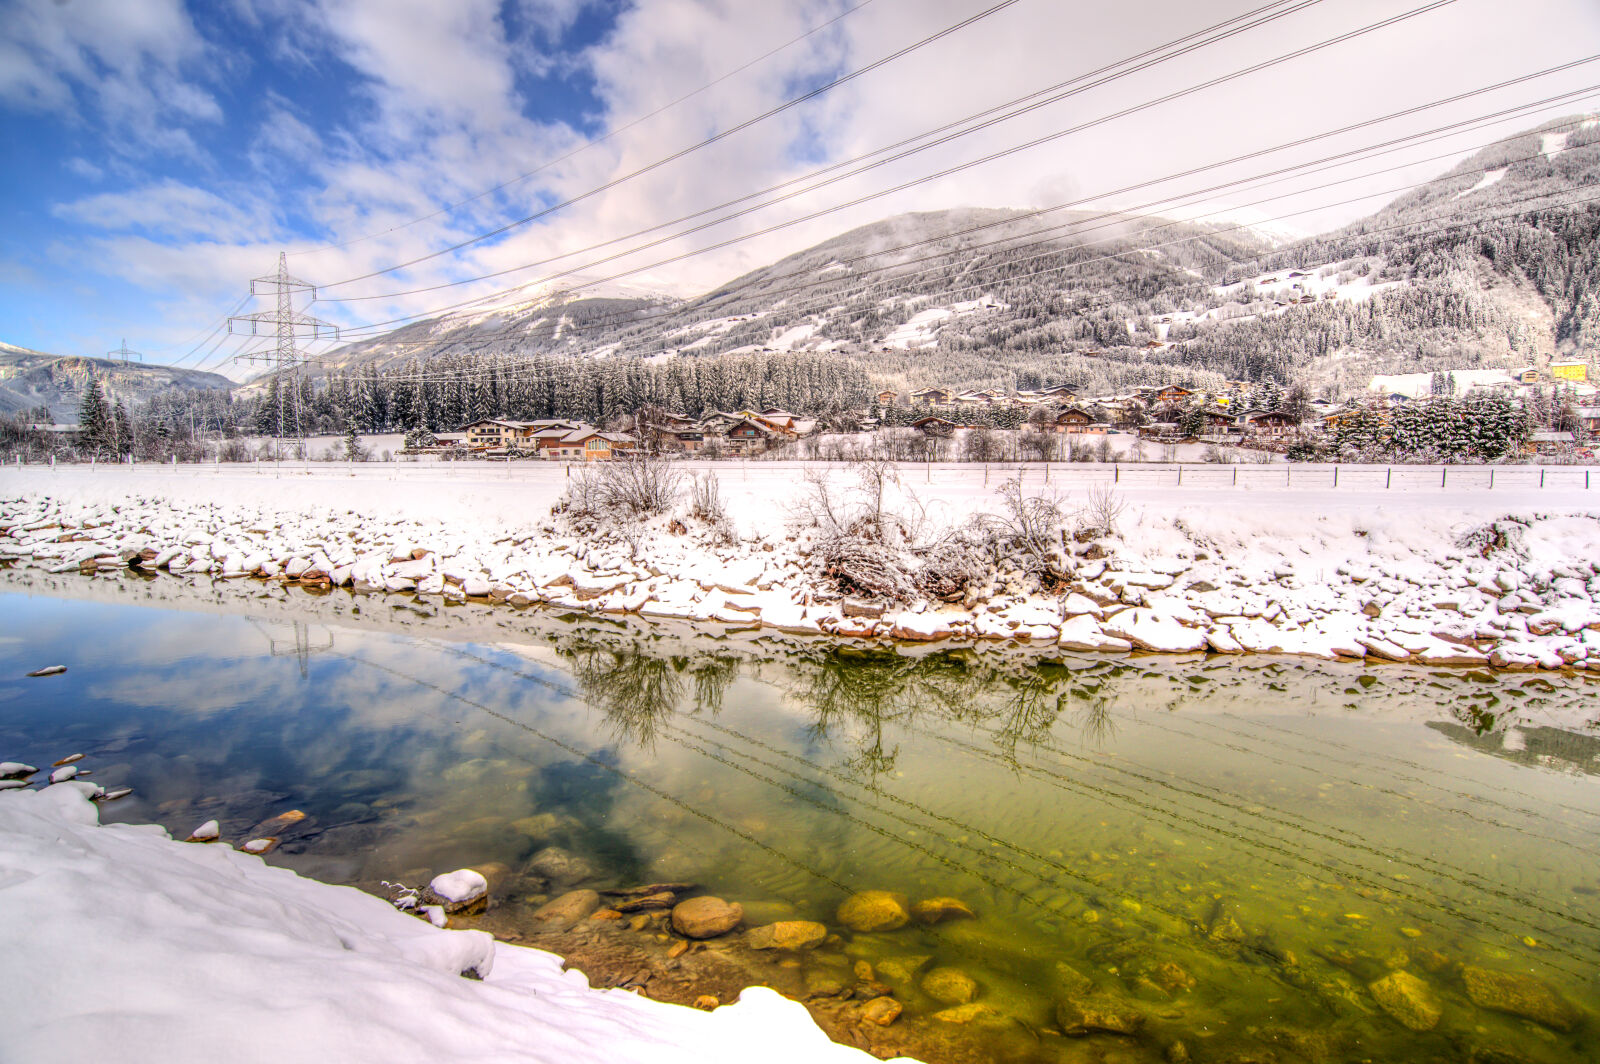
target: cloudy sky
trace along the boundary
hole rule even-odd
[[[1600,54],[1600,3],[1590,0],[1448,0],[1434,10],[1162,103],[1163,98],[1425,6],[1429,0],[1140,0],[1096,5],[1047,0],[193,0],[0,0],[0,341],[63,354],[100,354],[126,339],[153,360],[245,373],[226,359],[243,340],[194,346],[287,251],[292,272],[323,287],[311,312],[356,331],[524,284],[523,293],[581,278],[689,295],[853,226],[893,214],[963,205],[1035,207],[1089,202],[1169,214],[1226,211],[1313,232],[1372,212],[1398,188],[1438,173],[1497,137],[1556,117],[1600,109],[1600,61],[1135,192],[1120,190]],[[1110,78],[1034,110],[861,172],[830,170],[831,184],[767,190],[1110,66]],[[1337,169],[1176,201],[1200,189],[1589,88],[1595,90]],[[1133,71],[1123,62],[1255,10],[1272,21]],[[734,200],[754,210],[686,236],[674,234],[730,212],[698,213]],[[492,280],[415,291],[493,273]]]

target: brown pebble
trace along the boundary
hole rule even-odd
[[[865,982],[871,982],[875,981],[875,973],[871,964],[865,960],[857,960],[853,966],[853,973],[856,979]]]
[[[716,1009],[720,1005],[720,1001],[715,995],[704,994],[697,997],[693,1003],[694,1007],[700,1009],[708,1011]]]
[[[614,909],[607,909],[603,908],[597,910],[590,915],[589,919],[593,920],[608,921],[617,921],[622,919],[622,914]]]
[[[667,954],[668,958],[676,958],[681,956],[689,950],[689,941],[680,939],[676,942],[668,949]]]
[[[861,1008],[860,1021],[886,1026],[896,1022],[903,1010],[902,1004],[893,997],[876,997]]]
[[[628,926],[631,930],[636,932],[645,930],[651,923],[650,917],[644,915],[637,915],[628,920]]]

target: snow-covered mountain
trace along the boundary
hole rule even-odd
[[[235,382],[218,374],[172,367],[77,356],[57,356],[0,342],[0,414],[10,415],[45,406],[57,423],[76,423],[83,388],[91,371],[97,377],[111,402],[119,399],[132,406],[166,391],[185,390],[226,391],[236,387]]]
[[[425,320],[337,350],[321,371],[336,374],[360,367],[394,371],[415,361],[552,357],[662,360],[770,353],[811,353],[861,361],[877,381],[897,385],[1024,386],[1040,378],[1093,379],[1102,383],[1181,376],[1307,379],[1334,389],[1373,373],[1547,361],[1588,349],[1600,327],[1599,204],[1582,204],[1583,189],[1600,187],[1600,120],[1577,116],[1541,126],[1481,152],[1353,225],[1308,238],[1242,207],[1194,221],[1088,211],[1054,212],[966,208],[901,215],[851,230],[686,300],[626,289],[553,288],[512,293],[500,300]]]

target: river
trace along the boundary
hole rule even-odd
[[[1600,876],[1600,740],[1593,678],[1346,664],[1286,658],[1120,657],[841,645],[772,636],[714,639],[630,624],[460,607],[456,626],[352,597],[155,599],[135,576],[39,578],[8,570],[0,587],[0,758],[42,764],[80,751],[102,786],[133,786],[133,796],[103,808],[105,820],[161,823],[179,837],[213,816],[233,842],[290,808],[304,813],[266,860],[378,893],[465,865],[490,868],[495,900],[485,926],[514,930],[535,907],[566,889],[687,880],[746,908],[746,925],[796,918],[826,923],[832,936],[820,947],[771,964],[772,982],[797,996],[847,997],[863,960],[906,1008],[896,1026],[921,1033],[917,1051],[936,1060],[939,1031],[950,1031],[953,1061],[980,1045],[1002,1060],[1569,1061],[1600,1059]],[[864,934],[841,926],[835,911],[853,891],[944,899],[945,921]],[[61,677],[20,678],[49,663],[70,666]]]

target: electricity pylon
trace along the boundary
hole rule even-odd
[[[277,348],[271,352],[256,352],[235,356],[240,360],[275,362],[278,399],[276,446],[280,446],[286,435],[285,392],[286,384],[292,395],[295,436],[300,452],[304,454],[304,436],[299,407],[298,369],[300,365],[321,360],[296,352],[296,339],[324,339],[326,330],[334,341],[339,339],[339,327],[295,311],[292,297],[296,290],[309,291],[315,300],[316,286],[288,275],[285,253],[280,252],[276,275],[251,279],[251,295],[276,294],[276,310],[233,316],[228,319],[229,333],[234,334],[234,323],[250,323],[249,335],[263,335],[262,325],[273,325]]]
[[[126,364],[131,364],[132,358],[136,356],[142,363],[144,359],[144,355],[142,353],[129,349],[126,343],[126,339],[122,338],[121,347],[106,353],[107,358],[118,357]]]

